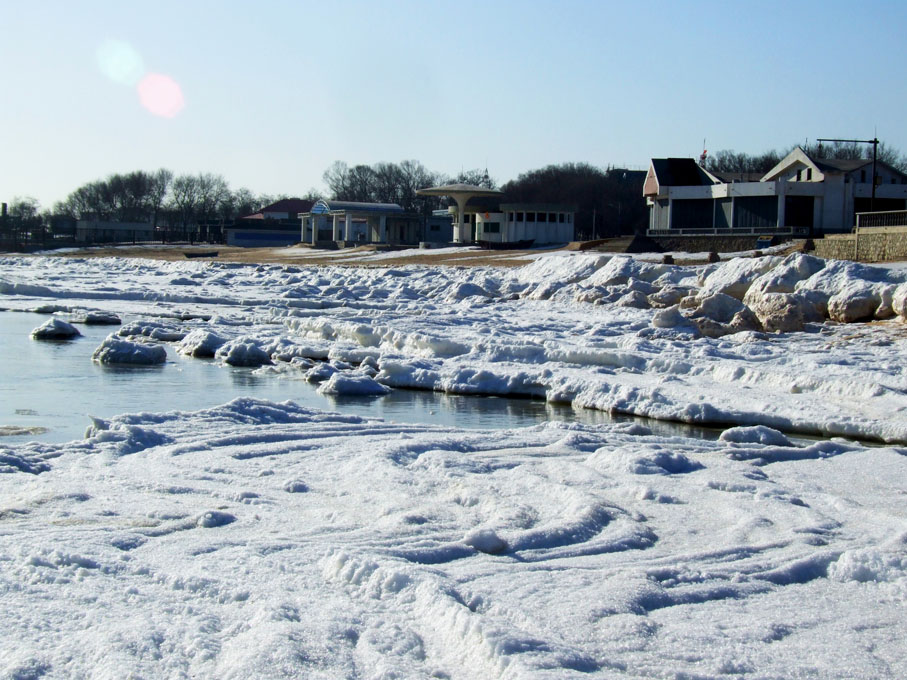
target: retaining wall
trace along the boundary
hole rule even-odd
[[[863,262],[876,262],[892,260],[907,259],[907,227],[892,227],[876,228],[868,227],[859,229],[853,234],[827,236],[822,239],[815,240],[815,255],[825,258],[853,260]]]

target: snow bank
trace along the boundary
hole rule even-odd
[[[0,474],[4,654],[0,654],[0,676],[48,676],[341,677],[662,677],[669,659],[670,673],[681,677],[904,677],[904,599],[907,595],[907,547],[902,500],[907,459],[902,450],[818,442],[804,447],[765,427],[729,428],[718,441],[656,435],[639,425],[546,424],[519,430],[471,431],[364,419],[251,399],[194,413],[131,414],[98,423],[85,440],[50,446],[34,443],[21,447],[17,460],[41,462],[41,469]],[[805,452],[820,444],[838,446],[819,456],[760,461],[735,459],[726,452]]]

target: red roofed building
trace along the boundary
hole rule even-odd
[[[287,198],[278,201],[263,208],[259,212],[240,218],[243,220],[275,220],[279,221],[286,220],[291,220],[295,225],[297,222],[297,214],[307,212],[312,208],[314,201],[296,198]]]

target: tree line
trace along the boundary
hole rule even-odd
[[[91,219],[120,222],[146,222],[157,226],[162,220],[171,226],[187,227],[200,221],[216,219],[230,220],[253,213],[284,196],[277,197],[266,194],[256,194],[245,187],[232,192],[222,175],[207,173],[175,175],[165,168],[153,172],[137,171],[124,174],[114,174],[105,179],[88,183],[75,190],[63,201],[54,206],[53,213],[79,219]]]
[[[729,150],[721,150],[706,158],[705,168],[710,171],[766,174],[797,146],[801,146],[807,154],[814,158],[835,159],[872,159],[872,145],[863,143],[833,142],[814,142],[806,145],[794,145],[781,150],[771,150],[758,154],[751,154]],[[896,149],[880,141],[877,150],[877,160],[885,163],[903,172],[907,172],[907,155],[903,155]]]
[[[371,165],[358,164],[352,167],[341,161],[334,162],[323,174],[323,181],[328,190],[328,197],[334,200],[383,203],[396,203],[408,211],[420,213],[447,205],[436,198],[417,196],[417,189],[454,183],[466,183],[493,189],[497,188],[495,182],[487,173],[477,169],[465,171],[453,176],[431,171],[416,160],[405,160],[399,163],[382,162]]]

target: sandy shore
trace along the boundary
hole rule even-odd
[[[181,244],[167,245],[156,244],[129,246],[104,246],[44,251],[35,255],[58,257],[115,257],[178,261],[187,260],[186,254],[216,252],[216,257],[198,258],[227,262],[258,264],[274,263],[325,266],[336,265],[343,266],[374,267],[397,266],[408,264],[462,266],[492,266],[513,267],[525,265],[546,250],[492,251],[470,248],[412,249],[395,251],[379,252],[368,246],[338,250],[324,250],[301,246],[252,248],[217,245],[193,245]]]

